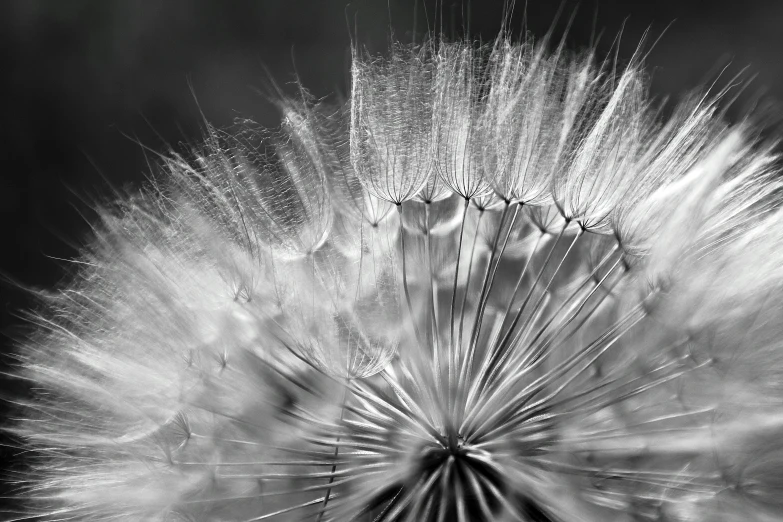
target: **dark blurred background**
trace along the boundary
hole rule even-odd
[[[380,52],[385,46],[390,26],[401,40],[410,40],[415,20],[420,32],[435,16],[435,0],[239,0],[1,0],[0,5],[1,120],[0,207],[0,279],[0,346],[10,346],[27,328],[16,315],[32,303],[23,287],[51,288],[68,278],[68,263],[86,239],[93,214],[87,202],[111,196],[110,187],[137,186],[149,171],[145,154],[135,140],[157,151],[199,138],[203,122],[198,109],[217,126],[227,125],[239,114],[270,126],[277,121],[276,109],[257,92],[269,74],[291,93],[295,72],[314,95],[347,94],[350,27],[356,26],[358,41]],[[747,66],[744,78],[756,77],[747,91],[753,96],[763,93],[772,103],[783,98],[783,1],[746,0],[739,2],[668,0],[641,2],[614,0],[528,0],[527,29],[540,36],[551,26],[560,5],[564,12],[555,32],[559,36],[574,9],[579,5],[569,37],[572,47],[587,46],[594,32],[603,32],[599,47],[605,54],[623,27],[619,57],[629,59],[646,29],[650,29],[650,42],[665,33],[646,59],[653,73],[653,93],[672,96],[714,77],[715,70],[729,63],[732,74]],[[501,24],[503,0],[443,0],[443,24],[447,31],[491,40]],[[520,33],[524,3],[519,1],[512,26]],[[6,379],[2,390],[15,394],[19,388]]]

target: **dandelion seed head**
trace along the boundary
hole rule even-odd
[[[425,521],[771,520],[780,513],[781,348],[780,183],[778,154],[747,121],[730,125],[719,109],[723,93],[687,96],[669,115],[648,98],[648,78],[638,58],[624,68],[528,38],[516,42],[504,34],[491,47],[432,39],[416,46],[393,44],[387,58],[353,51],[351,98],[341,107],[301,97],[279,103],[283,124],[271,132],[244,120],[228,131],[207,127],[204,145],[161,160],[161,180],[105,209],[73,281],[46,299],[46,308],[32,318],[38,330],[21,349],[20,374],[38,388],[16,430],[33,455],[25,488],[30,518],[96,520],[208,520]]]

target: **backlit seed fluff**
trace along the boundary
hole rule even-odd
[[[24,508],[10,520],[162,521],[469,522],[774,521],[783,518],[783,328],[783,214],[778,143],[755,128],[750,114],[735,125],[724,118],[725,91],[690,94],[671,109],[648,97],[648,76],[637,56],[626,67],[544,42],[503,37],[489,46],[433,39],[412,47],[394,43],[386,58],[353,52],[351,98],[342,106],[307,99],[281,102],[283,124],[271,132],[246,121],[229,130],[208,129],[204,145],[166,158],[150,185],[105,207],[69,283],[41,297],[44,306],[31,316],[35,332],[20,343],[16,375],[30,383],[34,394],[18,400],[20,420],[9,425],[29,466],[14,482]]]
[[[648,111],[643,74],[639,67],[633,64],[616,77],[612,76],[600,80],[605,83],[593,93],[595,106],[589,108],[593,118],[584,136],[580,136],[567,166],[556,173],[553,185],[554,198],[566,218],[577,221],[587,230],[607,230],[610,226],[610,213],[619,202],[619,198],[634,181],[633,163],[643,152],[639,149],[646,138],[647,128],[651,119]]]
[[[435,93],[433,104],[435,163],[436,170],[443,183],[455,193],[466,199],[472,199],[490,193],[490,187],[485,176],[481,146],[486,129],[482,127],[483,98],[486,94],[481,61],[481,52],[468,43],[444,44],[439,47],[436,64]]]
[[[549,193],[552,175],[560,163],[560,156],[564,151],[563,140],[568,136],[572,122],[565,117],[569,93],[563,93],[565,77],[558,63],[559,55],[549,56],[544,45],[535,46],[531,41],[516,46],[506,41],[499,41],[491,53],[488,66],[490,78],[485,111],[482,117],[482,127],[488,138],[481,141],[483,151],[484,169],[493,188],[501,199],[529,204],[538,204],[551,197]]]
[[[432,114],[433,74],[432,51],[428,45],[411,48],[395,45],[388,58],[364,56],[359,50],[354,50],[352,67],[351,116],[350,142],[352,163],[360,179],[373,195],[395,204],[399,204],[414,197],[428,181],[433,169],[432,130]]]

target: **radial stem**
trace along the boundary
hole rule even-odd
[[[404,293],[409,314],[410,321],[413,328],[415,336],[420,347],[422,346],[422,339],[415,316],[413,312],[407,278],[406,250],[405,241],[405,234],[403,222],[403,206],[400,202],[397,206],[399,217],[399,226],[402,266],[402,276]]]
[[[457,346],[462,347],[463,331],[464,326],[465,310],[467,306],[467,299],[472,273],[473,266],[475,257],[475,253],[481,222],[485,212],[485,209],[479,209],[479,216],[477,222],[471,249],[470,259],[467,274],[467,278],[466,286],[460,310],[460,321],[458,331],[458,339]]]
[[[508,229],[499,252],[498,249],[498,244],[504,228],[505,222],[509,208],[510,202],[506,202],[500,221],[495,239],[493,244],[492,253],[489,259],[480,295],[468,348],[468,353],[467,357],[472,360],[476,345],[480,334],[482,319],[493,281],[511,232],[516,221],[521,204],[516,206],[512,217],[508,226]],[[494,265],[492,264],[495,259],[495,252],[497,252],[497,260]]]
[[[495,374],[497,367],[503,363],[507,357],[511,346],[513,346],[509,341],[522,316],[527,304],[535,291],[535,287],[538,283],[546,268],[557,245],[562,237],[566,227],[565,226],[558,236],[536,279],[532,284],[527,296],[517,312],[505,335],[501,341],[496,347],[490,346],[490,349],[493,349],[493,353],[486,371],[482,375],[482,379],[486,379],[490,378]],[[534,317],[543,299],[557,275],[565,260],[578,240],[581,236],[581,231],[575,237],[564,254],[555,270],[532,309],[528,319],[520,330],[522,332]]]
[[[432,358],[436,389],[440,390],[440,374],[441,370],[439,354],[440,350],[439,345],[439,331],[436,304],[436,292],[432,268],[431,243],[430,225],[431,213],[431,202],[425,202],[425,244],[429,286],[429,294],[428,298],[431,317],[431,321],[428,330],[429,334],[432,336]]]
[[[452,297],[450,309],[450,335],[449,339],[450,345],[450,353],[453,353],[457,351],[454,345],[454,333],[455,323],[454,319],[459,276],[459,269],[461,258],[461,253],[464,236],[464,232],[467,214],[469,207],[470,200],[465,197],[463,211],[461,221],[456,260],[454,281],[452,291]]]
[[[338,434],[336,438],[335,445],[334,454],[333,454],[335,462],[331,468],[331,476],[328,482],[330,486],[327,488],[322,505],[317,517],[316,522],[320,522],[325,514],[325,510],[330,499],[332,489],[331,485],[334,483],[334,475],[337,469],[337,462],[336,462],[339,452],[340,435]],[[342,422],[345,414],[348,397],[348,387],[346,383],[343,389],[343,393],[341,403],[340,422]]]

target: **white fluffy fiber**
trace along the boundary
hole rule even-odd
[[[748,121],[732,126],[718,114],[723,93],[690,95],[667,118],[647,95],[647,79],[637,58],[623,70],[545,42],[499,40],[488,46],[432,40],[412,48],[395,44],[386,59],[353,52],[353,95],[343,108],[303,99],[282,102],[283,124],[272,132],[245,123],[229,132],[208,128],[204,145],[183,155],[167,155],[153,185],[106,208],[71,282],[60,289],[34,319],[38,331],[20,349],[18,375],[32,383],[36,394],[23,405],[24,419],[10,428],[23,439],[31,470],[18,486],[28,510],[12,519],[111,521],[233,520],[480,521],[779,520],[783,513],[783,350],[779,317],[783,306],[783,241],[779,158]]]

